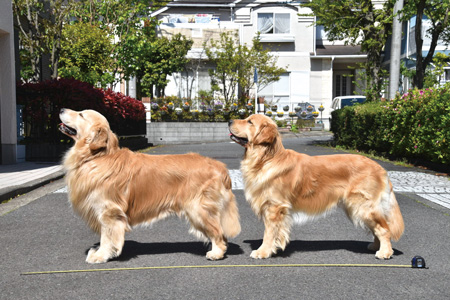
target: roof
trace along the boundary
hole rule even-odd
[[[361,52],[361,46],[357,45],[358,46],[344,45],[317,45],[316,50],[316,54],[319,55],[363,55],[366,53]]]
[[[231,0],[227,0],[229,1],[223,0],[176,0],[168,3],[169,6],[196,5],[228,5],[236,2],[240,2],[241,1]]]

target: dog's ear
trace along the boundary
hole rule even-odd
[[[92,152],[96,152],[102,149],[107,147],[108,137],[108,131],[104,127],[98,126],[99,127],[94,127],[92,132],[92,136],[90,140],[89,147]]]
[[[272,144],[275,140],[277,138],[278,134],[277,126],[276,125],[271,123],[265,122],[266,123],[262,124],[259,130],[256,134],[253,140],[253,144],[257,145],[260,144]]]

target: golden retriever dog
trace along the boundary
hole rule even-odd
[[[290,232],[293,221],[301,222],[325,214],[337,206],[342,207],[353,223],[369,230],[374,236],[374,242],[369,245],[369,249],[376,252],[375,256],[380,259],[389,259],[393,254],[391,239],[398,240],[403,233],[404,225],[402,216],[386,171],[378,164],[368,158],[357,155],[340,155],[310,156],[285,149],[283,145],[275,122],[263,115],[252,115],[246,119],[230,121],[229,126],[232,140],[245,147],[245,154],[241,164],[245,188],[245,196],[254,211],[264,222],[265,230],[262,245],[251,253],[251,258],[267,258],[276,253],[278,249],[284,250],[289,241]]]
[[[237,236],[240,232],[239,214],[235,198],[231,190],[231,180],[225,165],[215,160],[192,153],[183,155],[150,155],[132,152],[128,149],[119,147],[117,136],[111,131],[107,119],[99,113],[93,110],[75,111],[63,108],[60,113],[60,131],[74,139],[75,143],[64,156],[63,163],[66,173],[65,179],[68,186],[69,198],[74,210],[86,221],[89,227],[100,235],[100,246],[89,250],[86,261],[90,263],[103,263],[120,255],[124,244],[125,232],[139,224],[148,224],[172,214],[183,215],[188,219],[191,225],[191,230],[199,236],[210,240],[212,248],[206,255],[206,259],[215,260],[222,259],[227,249],[227,239]]]

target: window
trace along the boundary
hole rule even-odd
[[[286,34],[290,33],[290,13],[259,13],[258,16],[257,27],[258,31],[262,34]]]
[[[265,99],[265,103],[270,103],[277,104],[280,111],[284,105],[290,105],[290,73],[285,73],[280,76],[279,81],[271,83],[262,89],[258,94],[258,96],[264,96]]]

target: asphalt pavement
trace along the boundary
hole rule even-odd
[[[98,245],[99,239],[71,209],[59,165],[40,166],[51,173],[14,186],[28,185],[43,178],[49,182],[37,184],[25,194],[0,205],[0,250],[1,256],[0,299],[263,299],[449,299],[450,265],[448,257],[450,250],[450,209],[445,206],[450,189],[448,179],[420,169],[397,166],[386,162],[379,162],[387,169],[396,188],[396,194],[406,225],[405,233],[399,242],[394,242],[394,258],[386,261],[377,260],[366,248],[371,241],[370,235],[351,224],[340,210],[324,218],[299,226],[294,226],[291,235],[291,242],[283,252],[268,260],[253,260],[248,255],[262,243],[264,226],[253,213],[245,199],[240,178],[239,166],[243,153],[242,147],[231,142],[161,146],[148,150],[151,155],[196,152],[225,162],[232,173],[234,190],[240,210],[242,233],[230,241],[226,259],[219,261],[209,261],[204,257],[209,246],[204,244],[188,233],[189,225],[184,221],[172,216],[149,227],[139,227],[128,233],[122,255],[117,259],[101,265],[91,265],[84,262],[88,248]],[[284,139],[285,147],[311,155],[337,154],[342,152],[316,145],[329,139],[330,135],[290,135]],[[412,258],[420,254],[426,261],[427,269],[414,269],[410,267]],[[439,201],[428,200],[430,195],[438,195]],[[5,191],[1,184],[3,180],[0,175],[0,192]],[[18,176],[15,184],[26,175]]]

